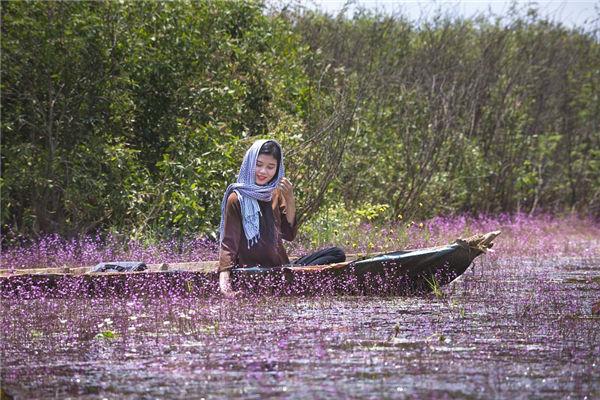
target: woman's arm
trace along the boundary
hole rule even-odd
[[[228,198],[224,213],[224,229],[223,238],[220,245],[219,256],[219,287],[222,293],[227,296],[234,295],[231,283],[231,274],[230,269],[238,263],[238,256],[239,248],[242,232],[241,209],[237,195],[233,192]]]
[[[280,199],[279,203],[280,219],[282,239],[289,241],[293,241],[297,233],[296,209],[295,200],[293,193],[293,187],[290,181],[285,178],[285,182],[282,181],[278,190]],[[286,195],[283,188],[284,186],[287,193]]]

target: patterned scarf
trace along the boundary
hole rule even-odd
[[[248,248],[257,243],[260,236],[259,224],[261,212],[258,201],[271,201],[273,191],[278,185],[284,175],[283,153],[280,144],[273,140],[258,140],[248,149],[243,160],[236,183],[230,184],[226,190],[221,205],[220,238],[220,243],[222,243],[224,232],[224,219],[225,209],[229,195],[233,192],[237,193],[241,208],[243,229],[248,242]],[[269,183],[263,186],[257,185],[255,171],[259,152],[262,146],[269,141],[274,143],[279,147],[281,155],[281,159],[277,176]]]

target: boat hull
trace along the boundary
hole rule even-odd
[[[307,267],[290,265],[277,268],[241,268],[233,270],[232,279],[234,289],[242,292],[265,293],[284,295],[344,294],[349,295],[410,295],[430,292],[451,282],[465,272],[475,258],[483,252],[460,243],[456,243],[446,246],[389,253],[356,261],[325,266],[311,266]]]
[[[357,295],[410,295],[430,292],[451,282],[465,272],[475,257],[483,253],[482,249],[471,246],[463,240],[458,240],[454,243],[446,246],[414,250],[407,250],[368,257],[344,263],[319,266],[308,266],[290,265],[273,268],[256,267],[232,269],[232,282],[234,290],[247,294],[270,295],[319,295],[334,294]],[[5,298],[68,297],[188,296],[219,296],[218,274],[215,265],[211,263],[212,267],[177,269],[158,267],[148,271],[120,273],[73,273],[65,272],[25,273],[0,277],[0,296]]]

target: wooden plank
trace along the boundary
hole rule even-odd
[[[90,274],[91,266],[86,267],[62,267],[46,268],[24,269],[13,269],[15,270],[4,269],[0,270],[0,277],[7,277],[21,275],[45,275],[49,274],[70,275],[79,275]],[[203,261],[199,262],[172,263],[152,264],[147,264],[148,269],[145,271],[138,271],[141,272],[151,272],[172,271],[177,270],[195,272],[212,272],[216,271],[218,265],[218,261]],[[117,273],[122,274],[122,272]]]

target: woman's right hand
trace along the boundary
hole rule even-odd
[[[241,293],[233,290],[231,282],[231,271],[221,271],[219,275],[219,287],[221,292],[225,297],[232,298],[237,296]]]

